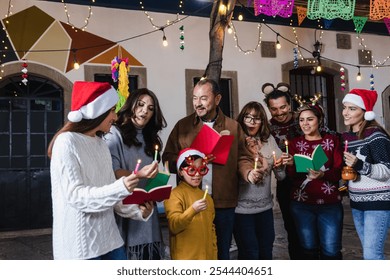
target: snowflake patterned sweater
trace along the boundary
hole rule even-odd
[[[342,149],[339,136],[332,134],[324,133],[321,140],[307,141],[303,135],[290,140],[289,149],[290,155],[299,154],[304,154],[310,156],[317,145],[321,145],[329,160],[324,164],[325,170],[323,178],[308,181],[307,184],[303,184],[307,177],[306,178],[307,173],[297,173],[295,165],[287,167],[287,171],[293,182],[291,197],[292,200],[308,204],[333,204],[341,201],[341,196],[338,190],[338,183],[341,178],[342,158]]]
[[[354,182],[349,180],[349,194],[351,207],[360,210],[390,210],[390,140],[387,135],[375,128],[366,130],[364,139],[358,140],[356,134],[351,132],[347,132],[343,134],[343,139],[348,141],[348,152],[355,154],[358,160],[354,168],[359,174],[358,179]]]

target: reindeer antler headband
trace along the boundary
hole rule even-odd
[[[321,93],[317,93],[307,101],[302,98],[303,97],[296,94],[293,96],[294,100],[295,100],[299,103],[299,107],[308,106],[313,106],[318,105],[317,103],[320,98],[322,97]]]
[[[315,110],[319,112],[322,117],[324,116],[324,112],[323,109],[319,103],[318,105],[318,102],[322,95],[320,94],[322,93],[315,93],[313,97],[309,99],[309,101],[304,100],[300,95],[299,97],[296,93],[294,96],[294,100],[296,100],[299,104],[298,112],[301,112],[307,110]]]

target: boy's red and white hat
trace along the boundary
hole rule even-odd
[[[116,105],[119,99],[117,91],[108,83],[94,82],[76,81],[73,86],[71,110],[68,115],[68,120],[72,122],[79,122],[83,119],[94,119],[100,116],[106,112],[111,108]]]
[[[365,120],[370,121],[375,119],[375,114],[373,111],[373,109],[377,99],[377,92],[374,90],[356,89],[352,89],[344,98],[342,102],[343,103],[348,102],[352,103],[357,106],[366,111],[364,115]]]
[[[177,169],[179,172],[181,164],[184,162],[187,157],[197,155],[201,157],[201,158],[205,158],[205,154],[195,149],[189,148],[185,148],[179,152],[179,155],[177,161]]]

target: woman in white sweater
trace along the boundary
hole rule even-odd
[[[273,196],[271,192],[271,171],[273,171],[277,179],[281,180],[285,178],[285,167],[281,165],[280,157],[282,153],[271,133],[266,113],[262,105],[257,102],[250,102],[244,106],[237,119],[246,134],[246,144],[253,154],[253,156],[258,162],[256,167],[262,170],[262,180],[255,184],[249,183],[242,179],[240,180],[239,189],[238,205],[235,210],[235,216],[234,235],[238,249],[238,259],[256,259],[261,260],[272,259],[273,244],[275,237],[273,211]]]
[[[69,121],[59,130],[50,143],[48,149],[48,154],[51,159],[50,171],[51,175],[53,214],[53,251],[54,259],[126,259],[123,242],[114,219],[114,210],[124,216],[142,220],[147,219],[152,212],[152,205],[148,203],[141,207],[133,205],[124,205],[120,202],[128,196],[137,185],[139,177],[154,177],[157,173],[157,163],[146,166],[137,173],[116,180],[112,167],[111,156],[108,148],[101,136],[108,132],[112,124],[116,119],[115,106],[118,100],[117,92],[107,83],[85,82],[75,82],[72,94],[72,104],[71,111],[68,116]]]

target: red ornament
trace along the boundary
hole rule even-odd
[[[23,67],[21,71],[23,74],[21,75],[23,79],[22,78],[22,82],[25,84],[23,85],[27,85],[28,79],[27,81],[28,76],[27,72],[28,73],[27,67],[28,67],[27,61],[26,63],[25,59],[22,65],[22,67]]]

